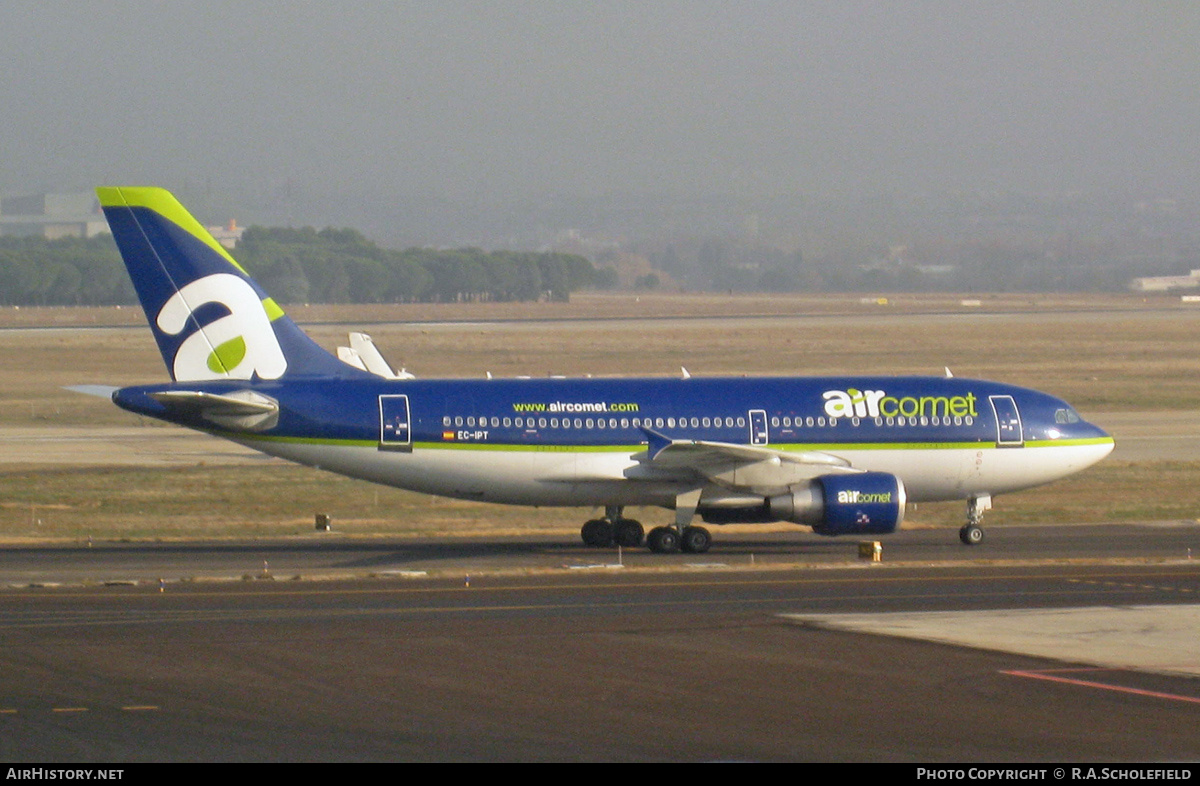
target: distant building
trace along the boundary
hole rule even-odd
[[[66,237],[90,238],[110,231],[95,194],[91,192],[51,193],[0,198],[0,236],[35,236],[51,240]],[[225,226],[206,227],[215,239],[225,248],[234,249],[244,230],[234,219]]]
[[[109,231],[107,223],[100,209],[96,196],[90,192],[43,194],[0,198],[0,236],[35,236],[51,239],[66,237],[80,237],[89,238]]]
[[[1166,276],[1137,278],[1130,280],[1129,289],[1138,292],[1163,292],[1175,290],[1200,288],[1200,269],[1192,269],[1188,275]]]
[[[227,249],[231,250],[235,248],[237,243],[244,232],[244,228],[238,226],[236,220],[231,219],[227,226],[212,226],[206,227],[209,232],[218,243]]]

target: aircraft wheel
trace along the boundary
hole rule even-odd
[[[967,545],[978,545],[984,540],[984,533],[981,527],[975,524],[966,524],[960,530],[959,535],[962,542]]]
[[[613,524],[603,519],[595,519],[585,523],[581,530],[581,537],[586,545],[594,547],[609,547],[613,545],[615,536]]]
[[[615,538],[618,545],[628,548],[641,546],[645,539],[645,532],[643,527],[640,522],[632,519],[620,519],[615,524]]]
[[[698,554],[707,552],[711,545],[712,539],[710,533],[706,528],[698,526],[689,526],[684,529],[680,544],[681,550],[686,553]]]
[[[650,531],[647,537],[647,545],[652,552],[664,554],[677,552],[680,548],[680,536],[674,529],[667,527],[656,527]]]

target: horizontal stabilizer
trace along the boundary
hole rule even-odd
[[[260,431],[273,427],[278,422],[279,406],[274,399],[252,391],[238,391],[228,394],[221,394],[192,390],[171,390],[149,393],[150,397],[167,407],[178,412],[192,414],[226,428],[241,430]]]
[[[64,389],[81,394],[99,397],[111,400],[113,393],[120,388],[114,386],[98,385],[76,385],[72,386],[65,386]]]

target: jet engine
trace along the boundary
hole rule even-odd
[[[794,487],[787,493],[764,498],[761,504],[753,507],[702,508],[700,512],[706,522],[718,524],[735,523],[759,523],[786,521],[810,525],[816,533],[829,536],[856,534],[888,534],[894,532],[903,520],[907,495],[902,481],[894,475],[878,472],[823,475],[802,486]]]

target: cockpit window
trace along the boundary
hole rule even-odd
[[[1069,408],[1057,409],[1055,415],[1055,420],[1056,424],[1071,424],[1080,422],[1081,419],[1075,411]]]

